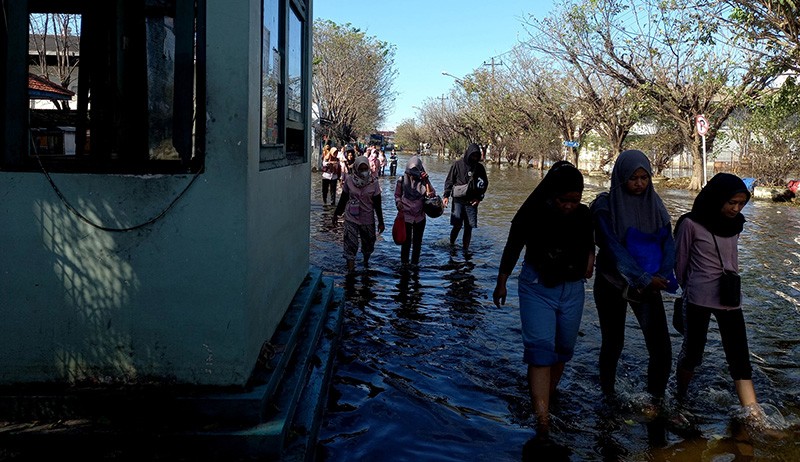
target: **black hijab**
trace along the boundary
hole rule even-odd
[[[594,246],[592,235],[591,218],[588,207],[580,203],[571,214],[562,214],[554,202],[555,198],[563,194],[575,192],[582,193],[584,188],[583,175],[572,163],[562,161],[554,164],[520,208],[512,221],[512,229],[515,225],[525,240],[526,252],[525,260],[534,266],[539,273],[540,281],[546,286],[551,287],[560,282],[577,280],[585,276],[589,252]],[[508,260],[504,252],[503,260]]]
[[[676,226],[676,230],[684,218],[688,217],[700,224],[713,234],[722,237],[732,237],[742,232],[745,218],[740,212],[735,218],[727,218],[721,212],[723,205],[738,193],[745,193],[749,202],[751,195],[745,184],[738,176],[727,173],[718,173],[705,185],[695,199],[691,211],[680,217]]]
[[[528,216],[541,214],[541,211],[552,205],[552,200],[557,196],[571,192],[577,192],[582,193],[584,188],[584,183],[582,174],[574,165],[567,161],[558,161],[549,169],[547,173],[522,205],[516,216]]]

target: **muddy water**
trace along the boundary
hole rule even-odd
[[[479,210],[479,227],[474,231],[470,254],[448,245],[448,216],[428,220],[419,271],[404,271],[399,264],[399,247],[392,243],[389,229],[380,237],[368,268],[347,277],[341,251],[341,227],[330,226],[332,206],[322,206],[320,180],[316,175],[312,185],[311,263],[333,276],[346,293],[346,320],[333,385],[320,436],[320,459],[331,461],[523,461],[523,449],[532,435],[532,418],[522,357],[515,275],[509,280],[507,304],[498,310],[490,300],[510,218],[540,179],[537,171],[488,167],[490,189]],[[744,211],[749,221],[740,240],[740,258],[745,310],[756,390],[769,416],[769,424],[782,431],[770,434],[738,425],[734,417],[739,410],[713,320],[704,364],[698,369],[688,410],[694,417],[701,436],[683,438],[643,414],[646,350],[634,317],[629,312],[624,351],[618,371],[619,403],[605,404],[599,391],[597,369],[600,342],[599,327],[589,280],[584,314],[574,359],[568,363],[553,410],[553,440],[567,450],[558,453],[569,460],[613,460],[636,461],[665,460],[800,460],[800,368],[800,209],[761,201],[748,203]],[[687,191],[659,190],[674,219],[690,208],[693,195]],[[450,162],[427,156],[423,159],[435,187],[440,191]],[[381,177],[387,229],[396,215],[393,203],[394,177]],[[583,201],[588,202],[608,184],[589,178]],[[681,337],[672,331],[673,351],[677,357]],[[409,156],[400,155],[400,172]],[[540,451],[537,460],[551,459]]]

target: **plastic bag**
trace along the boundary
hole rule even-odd
[[[395,244],[402,245],[406,240],[406,228],[405,224],[404,215],[402,211],[398,211],[397,215],[394,222],[392,229],[392,236]]]

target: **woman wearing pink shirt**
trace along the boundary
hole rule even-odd
[[[394,196],[398,211],[403,213],[406,231],[406,239],[401,248],[401,263],[406,266],[409,262],[409,253],[411,253],[411,264],[418,265],[423,235],[426,224],[426,217],[424,210],[426,198],[435,196],[435,191],[430,182],[421,160],[418,156],[413,156],[409,160],[404,174],[397,181]]]
[[[378,223],[378,232],[382,233],[385,229],[381,204],[381,188],[372,175],[369,168],[369,162],[365,156],[358,156],[354,162],[354,173],[347,175],[343,185],[341,198],[332,218],[332,224],[336,227],[338,216],[345,214],[343,239],[344,255],[349,273],[353,271],[355,266],[355,259],[360,243],[365,269],[368,265],[368,260],[374,249],[376,240],[375,223],[376,216]]]
[[[729,371],[732,377],[739,400],[751,416],[762,416],[763,412],[757,404],[752,378],[752,373],[744,318],[740,300],[740,289],[734,284],[732,288],[722,284],[723,272],[738,273],[738,238],[746,220],[740,212],[750,198],[750,193],[742,180],[733,174],[721,173],[714,176],[696,197],[691,212],[681,216],[676,225],[676,275],[683,292],[682,322],[684,338],[677,364],[676,379],[678,400],[684,399],[696,367],[701,364],[711,315],[716,319]]]

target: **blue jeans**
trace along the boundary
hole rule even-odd
[[[584,280],[566,282],[553,287],[546,287],[538,282],[538,274],[530,264],[524,263],[519,278],[518,287],[524,351],[524,362],[534,366],[548,366],[566,362],[572,358],[584,307]]]

